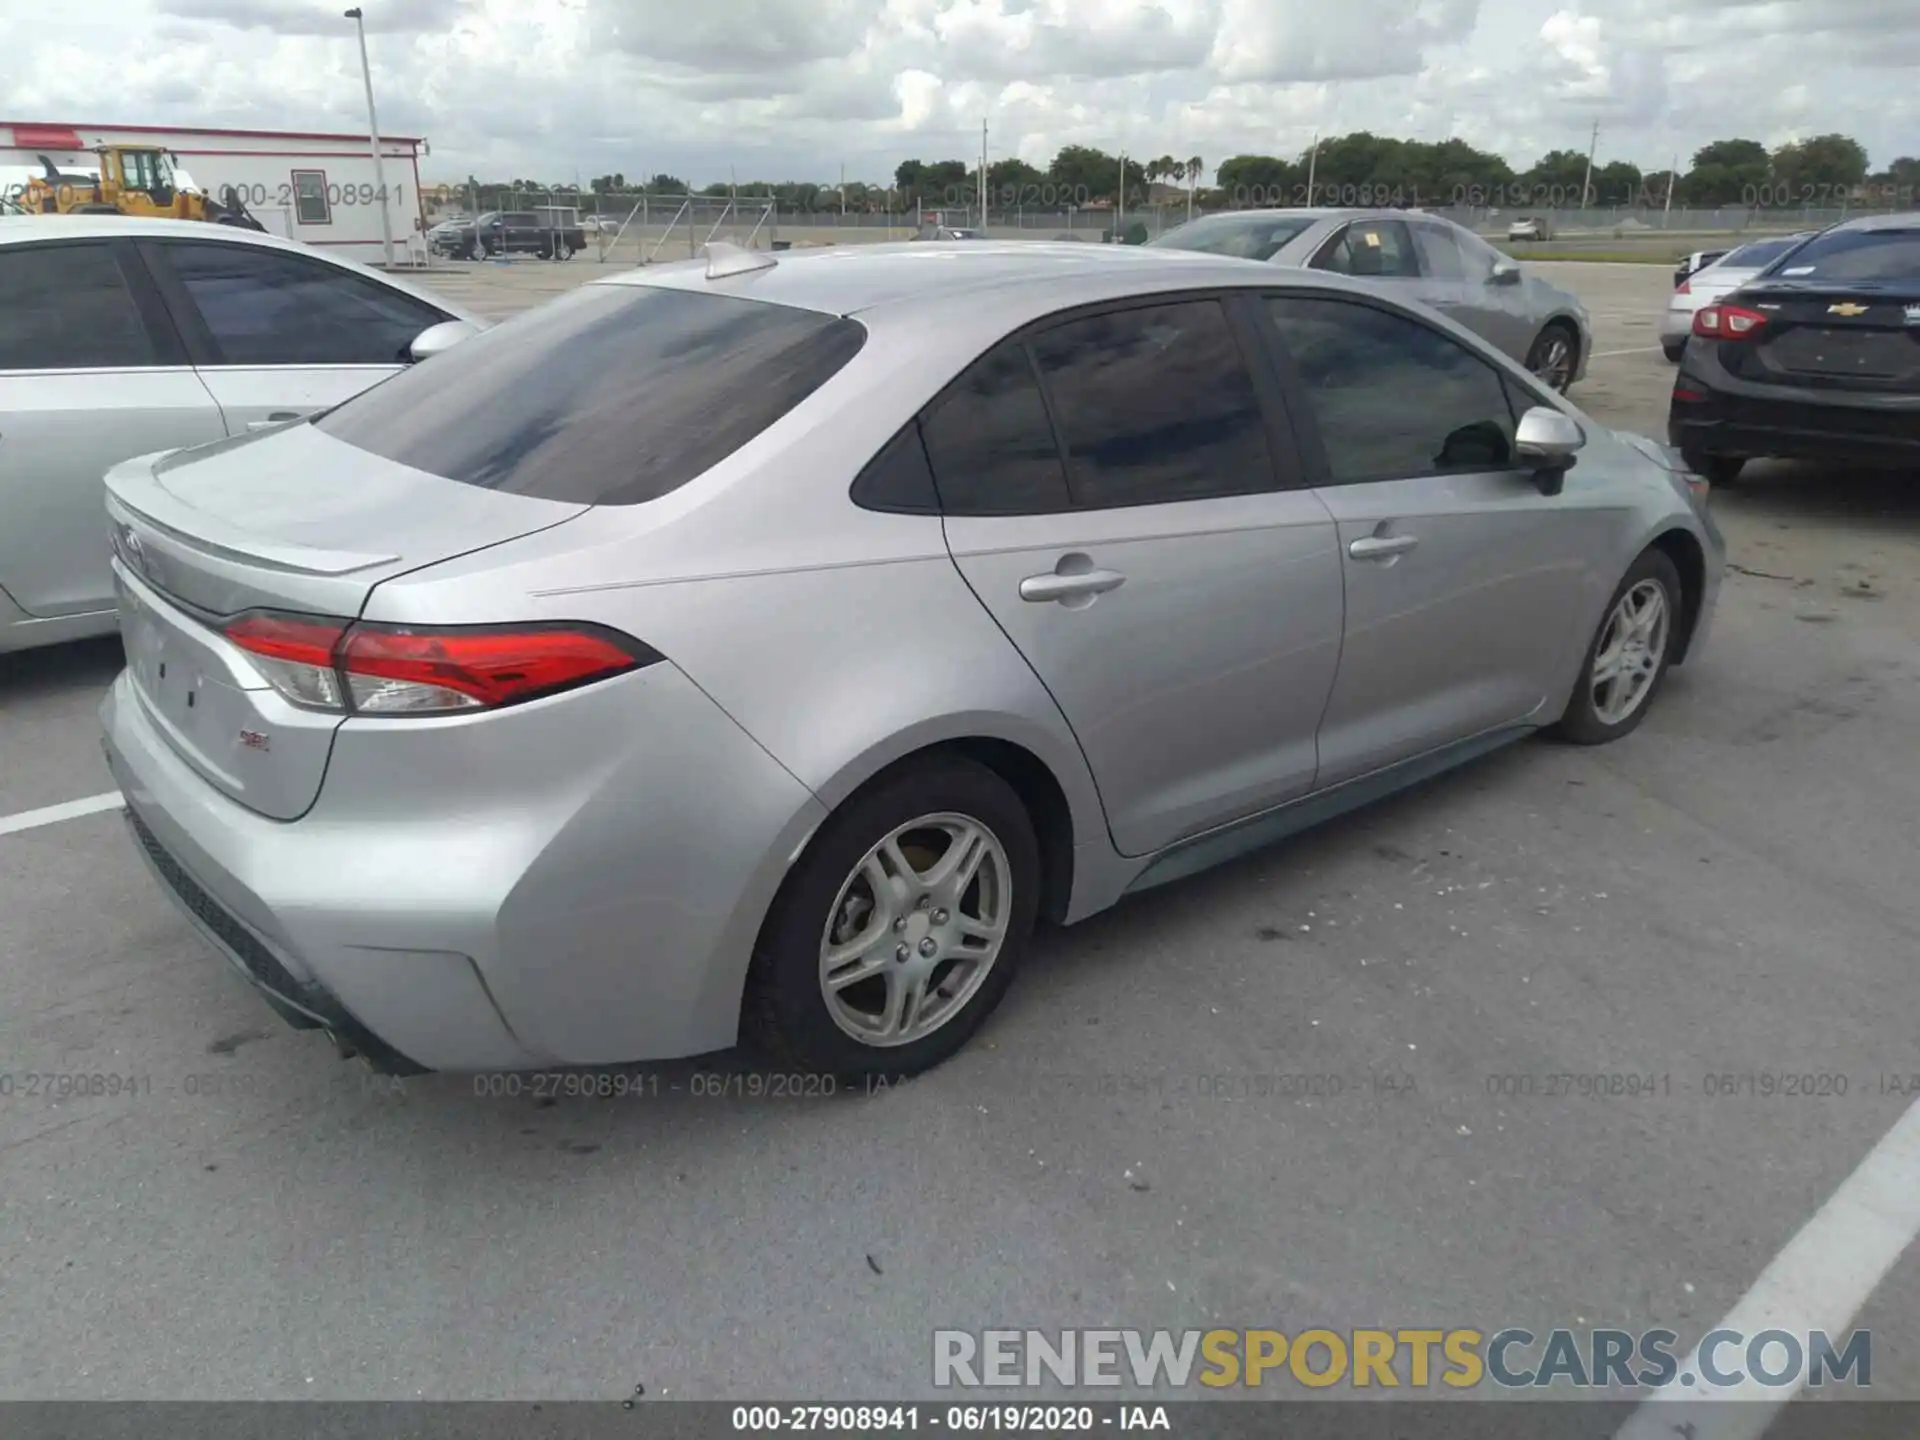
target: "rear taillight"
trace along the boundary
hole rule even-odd
[[[1683,295],[1691,294],[1690,279],[1682,279],[1676,288],[1675,293]]]
[[[1749,338],[1766,323],[1767,317],[1759,312],[1733,304],[1712,304],[1703,307],[1695,313],[1692,329],[1694,335],[1712,339],[1739,340]]]
[[[357,623],[256,611],[226,625],[226,637],[249,655],[264,678],[287,699],[306,708],[369,715],[434,715],[495,709],[611,677],[659,661],[658,653],[614,631],[597,626],[528,624],[491,627],[417,627]]]

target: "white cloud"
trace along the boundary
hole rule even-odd
[[[1463,139],[1524,165],[1548,148],[1583,148],[1598,121],[1600,157],[1658,167],[1712,139],[1742,134],[1770,144],[1831,129],[1856,135],[1878,165],[1920,146],[1920,106],[1905,76],[1920,60],[1920,5],[1911,0],[1160,0],[540,0],[381,0],[368,6],[369,46],[384,128],[431,137],[434,174],[547,177],[670,170],[702,183],[728,176],[885,178],[901,158],[974,157],[984,116],[991,154],[1042,163],[1067,142],[1144,154],[1298,153],[1317,129]],[[13,118],[355,130],[364,120],[357,48],[338,0],[95,0],[88,33],[144,38],[116,51],[108,87],[94,51],[16,6],[0,13],[0,88]]]

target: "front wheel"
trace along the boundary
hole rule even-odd
[[[1023,954],[1038,910],[1039,851],[1031,819],[1016,792],[994,772],[963,757],[942,757],[906,766],[856,796],[827,821],[785,883],[765,922],[751,963],[743,1007],[743,1031],[779,1064],[853,1082],[876,1076],[902,1077],[932,1068],[962,1048],[1004,996]]]
[[[1566,393],[1572,382],[1578,356],[1578,338],[1568,326],[1557,321],[1547,325],[1533,343],[1526,361],[1527,368],[1538,378],[1556,392]]]
[[[1668,668],[1683,612],[1683,589],[1677,569],[1662,551],[1649,549],[1634,562],[1616,590],[1584,658],[1578,682],[1564,714],[1552,733],[1575,744],[1597,745],[1621,738],[1640,725]]]

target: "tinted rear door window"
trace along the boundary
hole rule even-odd
[[[1208,299],[1121,310],[1070,321],[1033,337],[1032,348],[1069,453],[1075,502],[1094,507],[1154,504],[1270,490],[1275,484],[1264,419],[1251,375],[1221,303]]]
[[[112,250],[104,243],[0,247],[0,370],[27,370],[137,367],[158,364],[151,339]]]
[[[367,277],[294,253],[239,244],[166,242],[146,251],[174,273],[203,322],[216,353],[211,363],[234,366],[405,363],[412,340],[449,317],[431,307]]]
[[[1048,513],[1068,509],[1071,503],[1058,447],[1027,352],[1018,341],[1002,343],[975,362],[934,401],[923,417],[922,433],[943,509],[951,515],[1010,515]]]
[[[867,333],[859,323],[823,313],[731,297],[639,286],[593,284],[466,341],[344,403],[314,422],[325,433],[390,460],[468,484],[576,504],[638,504],[664,495],[715,465],[791,411],[841,369],[859,351]]]

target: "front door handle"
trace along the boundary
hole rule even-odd
[[[300,412],[273,412],[266,419],[250,421],[247,428],[251,431],[256,431],[301,418]]]
[[[1411,535],[1367,536],[1353,540],[1348,547],[1349,556],[1357,560],[1385,559],[1410,551],[1418,545],[1418,538]]]
[[[1116,589],[1126,578],[1120,573],[1103,569],[1092,569],[1076,573],[1048,573],[1026,577],[1020,582],[1019,592],[1023,600],[1036,603],[1065,601],[1080,597],[1091,597]]]

